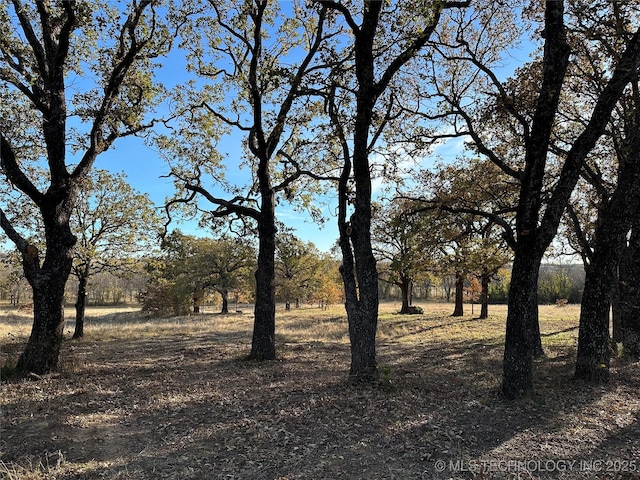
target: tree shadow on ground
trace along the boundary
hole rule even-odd
[[[270,362],[244,362],[249,338],[242,331],[107,340],[65,344],[63,372],[36,382],[20,381],[3,390],[2,462],[17,463],[61,451],[65,459],[47,478],[121,478],[152,479],[173,478],[316,479],[426,478],[547,478],[539,472],[491,470],[491,461],[522,461],[537,458],[590,459],[600,449],[613,452],[618,445],[627,449],[622,452],[637,452],[638,383],[633,383],[637,363],[620,364],[619,382],[607,387],[593,387],[569,380],[572,364],[571,350],[554,348],[547,357],[536,361],[536,397],[511,403],[499,396],[502,345],[496,338],[414,344],[385,341],[378,347],[383,379],[380,387],[355,386],[348,384],[349,345],[331,341],[279,343],[278,360]],[[616,407],[627,423],[619,428],[609,415],[598,412]],[[597,419],[584,434],[587,415]],[[581,472],[561,478],[585,478]],[[412,329],[405,330],[407,337],[413,338]],[[600,434],[601,442],[591,442]],[[629,401],[635,395],[636,405]]]

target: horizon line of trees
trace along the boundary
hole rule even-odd
[[[328,254],[317,252],[311,242],[308,250],[301,250],[299,255],[290,257],[288,261],[306,264],[293,275],[277,275],[277,283],[283,287],[277,289],[276,298],[278,303],[297,306],[301,303],[313,304],[319,307],[338,304],[344,301],[341,285],[337,281],[339,262]],[[92,275],[86,290],[86,306],[102,306],[132,304],[143,304],[149,289],[148,284],[156,268],[149,265],[163,260],[161,256],[151,258],[147,257],[125,262],[133,267],[126,271],[103,271]],[[584,283],[584,266],[577,264],[550,264],[542,264],[538,296],[541,304],[553,304],[561,300],[574,304],[580,304]],[[1,277],[0,288],[0,301],[16,306],[32,303],[28,282],[21,273],[19,265],[9,252],[0,252]],[[423,280],[414,282],[412,294],[413,301],[443,301],[449,303],[455,302],[455,274],[437,275],[433,272],[428,272]],[[497,273],[489,285],[489,304],[507,304],[511,271],[509,265],[505,265]],[[243,272],[233,271],[233,275],[244,276],[243,288],[234,292],[233,303],[247,303],[252,301],[251,269]],[[400,287],[381,278],[379,285],[380,299],[403,301]],[[465,303],[480,303],[479,278],[472,277],[464,281]],[[69,278],[65,293],[65,306],[75,307],[79,282],[78,278]],[[212,284],[208,289],[208,295],[202,299],[205,304],[223,309],[223,299]],[[183,298],[183,306],[177,309],[182,312],[193,309],[193,296],[194,292],[186,291]],[[185,241],[201,240],[207,243],[217,243],[220,239],[185,236]],[[319,264],[321,268],[329,269],[329,275],[333,275],[333,281],[322,276],[314,272]],[[386,269],[384,262],[379,262],[381,277]],[[203,277],[203,272],[191,271],[194,278]],[[316,279],[313,288],[309,288],[309,277]],[[162,313],[171,315],[172,309],[165,309]],[[197,256],[188,261],[199,261]],[[300,246],[305,243],[295,239]],[[284,261],[280,269],[285,270]]]

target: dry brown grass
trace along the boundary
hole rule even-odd
[[[244,361],[251,339],[252,316],[249,312],[224,316],[213,314],[157,320],[142,317],[136,312],[89,311],[85,340],[64,342],[60,372],[39,379],[3,382],[1,394],[0,478],[17,479],[244,479],[581,478],[638,479],[640,451],[640,376],[638,364],[614,358],[610,385],[591,386],[571,380],[577,332],[578,306],[541,306],[540,318],[546,357],[536,361],[536,396],[521,402],[507,402],[498,395],[505,314],[504,307],[492,306],[490,319],[479,321],[470,316],[451,318],[452,305],[425,305],[425,315],[401,316],[394,313],[399,305],[387,304],[381,307],[378,350],[384,384],[380,388],[351,386],[346,380],[350,356],[344,308],[277,310],[278,361],[260,363]],[[17,357],[28,335],[30,319],[13,313],[0,316],[1,365]]]

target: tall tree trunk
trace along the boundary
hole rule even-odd
[[[69,227],[68,218],[63,215],[56,216],[51,213],[57,209],[50,203],[43,212],[47,250],[44,262],[40,265],[39,254],[35,246],[28,246],[23,257],[24,273],[33,290],[34,320],[31,333],[26,346],[16,365],[17,370],[23,373],[47,374],[57,368],[63,336],[64,322],[64,293],[66,283],[72,268],[73,248],[76,240]]]
[[[455,304],[454,311],[452,316],[457,317],[464,315],[464,306],[463,302],[464,290],[464,277],[458,272],[456,272],[455,289]]]
[[[376,355],[376,339],[379,301],[378,294],[378,275],[370,239],[370,204],[355,211],[351,218],[353,251],[356,278],[349,279],[350,284],[355,288],[348,289],[350,294],[346,296],[346,307],[349,325],[349,330],[351,349],[351,358],[350,377],[352,381],[358,382],[369,383],[377,381],[379,377]],[[353,270],[342,269],[344,273],[350,273],[353,278]]]
[[[248,359],[255,360],[272,360],[276,358],[275,334],[275,271],[276,233],[273,192],[269,194],[263,194],[263,201],[258,230],[259,234],[259,240],[258,263],[255,275],[256,283],[256,297],[254,311],[254,325],[251,351]]]
[[[618,276],[617,272],[623,250],[623,242],[632,226],[632,219],[638,215],[638,204],[640,197],[637,192],[640,187],[640,168],[630,165],[620,172],[617,187],[610,200],[602,209],[595,233],[595,245],[591,261],[586,270],[585,288],[582,301],[575,376],[579,379],[599,383],[607,382],[609,377],[610,350],[610,314],[613,286]]]
[[[75,330],[72,339],[79,339],[83,337],[84,333],[84,323],[86,304],[88,277],[89,276],[81,275],[78,278],[78,282],[77,299],[75,305],[76,314],[75,321]]]
[[[639,182],[631,189],[635,194],[635,209],[630,214],[630,233],[627,244],[625,236],[621,249],[621,256],[619,266],[619,279],[618,290],[620,298],[620,329],[624,355],[634,358],[640,358],[640,204],[638,192],[640,188]],[[623,174],[626,180],[629,176],[629,169],[633,172],[640,172],[640,84],[637,72],[631,85],[632,89],[631,99],[633,100],[631,111],[626,120],[628,132],[626,148],[623,152],[623,157],[628,157],[627,162],[623,163],[627,170]]]
[[[229,309],[228,304],[229,304],[228,299],[228,293],[227,291],[223,291],[219,293],[221,293],[222,303],[221,314],[227,314],[229,313]]]
[[[341,143],[344,163],[338,184],[339,194],[339,204],[338,221],[340,233],[340,245],[343,257],[341,272],[345,286],[346,307],[349,324],[352,358],[350,373],[352,379],[366,382],[377,381],[379,376],[376,361],[376,336],[379,304],[378,277],[376,262],[371,243],[372,191],[369,152],[382,130],[377,131],[370,146],[370,130],[374,124],[374,109],[379,98],[387,88],[397,71],[417,53],[426,43],[437,25],[444,6],[439,4],[433,6],[431,23],[422,31],[413,44],[400,55],[388,63],[378,82],[375,77],[377,51],[374,55],[383,2],[365,2],[362,6],[360,27],[349,21],[354,37],[354,50],[355,72],[357,84],[355,91],[356,102],[353,135],[346,135],[333,101],[330,106],[330,114]],[[350,225],[346,220],[350,196],[349,185],[352,171],[355,193]],[[330,7],[338,9],[336,2],[326,2]],[[348,150],[353,144],[353,156]]]
[[[398,284],[401,290],[401,294],[402,304],[401,309],[399,313],[402,314],[407,314],[412,303],[411,298],[412,280],[406,277],[402,277],[401,281]]]
[[[515,398],[532,393],[532,356],[535,352],[536,344],[541,348],[541,344],[535,341],[535,329],[539,330],[537,319],[537,287],[538,271],[542,256],[555,235],[563,213],[578,179],[585,159],[605,130],[613,109],[623,93],[626,86],[635,78],[640,58],[640,32],[635,33],[598,99],[587,125],[571,146],[544,212],[542,208],[542,196],[548,148],[561,91],[569,61],[570,49],[566,39],[564,24],[564,1],[545,2],[545,43],[543,61],[543,77],[530,132],[525,144],[525,168],[521,174],[519,202],[516,217],[516,230],[515,253],[510,292],[504,365],[503,391],[508,398]]]
[[[586,271],[585,285],[581,308],[575,378],[596,382],[607,382],[609,377],[610,345],[609,327],[611,298],[611,281],[614,267],[609,260],[609,255],[594,256]]]
[[[480,314],[479,319],[484,319],[488,318],[488,308],[489,290],[490,276],[488,272],[483,272],[481,276],[481,310]]]
[[[343,259],[341,272],[345,289],[345,305],[348,319],[351,350],[350,379],[355,382],[372,383],[379,379],[376,355],[376,340],[379,300],[377,265],[371,242],[371,222],[372,214],[371,203],[372,191],[369,155],[369,129],[372,124],[374,106],[380,93],[374,78],[374,62],[373,47],[381,6],[378,2],[365,9],[362,26],[355,37],[355,56],[357,81],[355,122],[353,132],[353,155],[350,161],[349,148],[343,131],[341,137],[344,159],[344,163],[339,183],[339,208],[338,219],[340,234],[340,243]],[[350,222],[346,222],[350,193],[350,176],[352,172],[355,191]]]
[[[538,95],[530,133],[525,139],[525,166],[520,179],[520,189],[516,218],[516,239],[514,247],[514,259],[509,296],[503,368],[503,378],[502,391],[507,398],[513,399],[531,395],[533,391],[533,356],[542,352],[539,330],[537,293],[539,269],[543,254],[556,232],[561,216],[553,209],[548,208],[541,223],[542,194],[550,140],[565,75],[569,62],[570,49],[567,43],[564,25],[564,1],[545,2],[545,17],[543,67],[542,83]],[[580,165],[569,171],[573,175],[553,192],[570,193],[578,178]],[[561,209],[565,209],[566,201],[562,200]],[[566,168],[569,163],[565,162],[563,173]],[[556,215],[551,217],[550,210]]]
[[[640,357],[640,221],[636,218],[631,234],[628,245],[625,249],[620,264],[620,285],[622,334],[623,350],[625,355],[636,359]]]
[[[529,254],[523,250],[516,250],[513,266],[508,301],[508,308],[503,367],[503,378],[502,391],[507,398],[512,399],[530,396],[533,392],[533,358],[542,348],[540,342],[540,333],[538,321],[538,297],[537,292],[539,271],[541,259]]]
[[[609,201],[600,210],[595,234],[595,244],[590,264],[586,270],[585,287],[582,301],[575,376],[579,379],[600,383],[608,381],[610,357],[610,334],[609,330],[612,289],[623,250],[623,241],[627,236],[640,212],[640,154],[634,151],[628,162],[621,158],[621,165],[618,177],[618,184]],[[640,147],[635,139],[636,148]]]

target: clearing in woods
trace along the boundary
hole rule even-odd
[[[392,479],[506,478],[621,479],[640,478],[640,364],[615,355],[612,364],[612,380],[608,386],[592,386],[572,380],[579,306],[541,306],[541,325],[546,356],[536,361],[536,396],[523,401],[508,402],[499,395],[505,307],[492,306],[489,320],[477,320],[471,315],[451,318],[452,305],[427,304],[423,315],[399,316],[397,303],[381,306],[378,349],[382,380],[381,387],[351,386],[346,380],[350,358],[345,311],[339,305],[326,311],[309,307],[286,312],[280,307],[277,318],[279,359],[265,364],[243,360],[250,347],[252,315],[199,314],[191,317],[151,320],[136,311],[88,310],[85,340],[64,342],[59,373],[1,383],[0,479]],[[1,366],[15,362],[30,330],[30,317],[13,309],[0,312]],[[69,337],[73,329],[72,319],[67,326]]]

